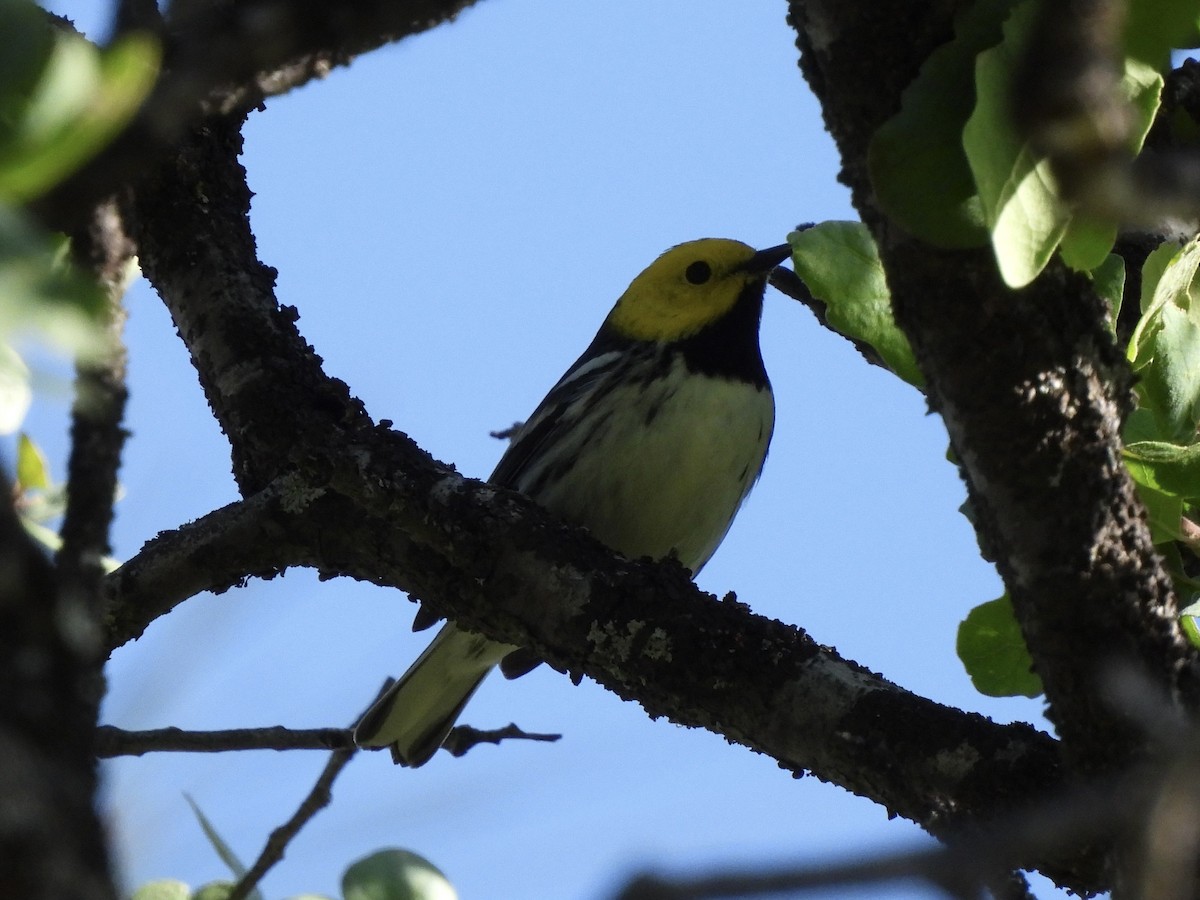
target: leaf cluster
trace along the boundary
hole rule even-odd
[[[928,244],[951,250],[990,246],[1004,281],[1015,290],[1031,283],[1056,254],[1071,268],[1086,273],[1110,310],[1110,327],[1115,336],[1126,285],[1125,261],[1113,251],[1119,223],[1065,201],[1049,160],[1017,126],[1011,91],[1038,12],[1033,0],[987,0],[965,6],[956,19],[954,37],[936,49],[904,92],[901,109],[874,134],[868,153],[869,174],[879,203],[891,219]],[[1135,410],[1126,424],[1124,458],[1147,508],[1153,536],[1189,612],[1200,613],[1198,497],[1200,492],[1200,309],[1195,302],[1200,249],[1192,243],[1166,242],[1142,266],[1139,317],[1126,353],[1138,378]],[[825,223],[791,235],[797,272],[828,309],[829,327],[874,347],[890,369],[911,385],[923,384],[911,347],[891,317],[891,300],[882,264],[868,230],[858,223]],[[1138,154],[1161,106],[1162,74],[1172,48],[1200,43],[1200,24],[1193,3],[1134,3],[1123,34],[1120,86],[1128,112],[1127,152]],[[957,650],[977,689],[986,694],[1035,696],[1042,691],[1007,594],[974,608],[960,626]],[[1180,620],[1194,641],[1200,632],[1191,614]]]

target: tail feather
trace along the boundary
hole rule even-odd
[[[415,767],[425,764],[443,743],[466,704],[489,671],[504,657],[517,648],[457,629],[453,623],[447,623],[425,651],[387,692],[367,712],[355,728],[354,740],[361,747],[390,747],[397,764]]]

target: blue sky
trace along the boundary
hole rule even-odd
[[[279,269],[278,298],[300,310],[299,329],[367,407],[468,476],[485,477],[503,449],[487,432],[522,419],[579,353],[628,282],[665,247],[700,236],[734,237],[762,247],[780,243],[798,222],[853,218],[831,141],[799,72],[784,3],[604,2],[482,2],[455,23],[373,54],[251,115],[245,149],[261,259]],[[921,831],[812,776],[795,781],[771,762],[708,733],[650,721],[639,707],[543,668],[514,683],[490,678],[466,712],[467,723],[564,733],[560,744],[481,747],[459,761],[442,754],[418,772],[393,768],[384,754],[360,755],[335,787],[334,803],[303,834],[263,885],[270,900],[309,890],[335,895],[344,865],[382,846],[403,846],[425,855],[448,874],[464,898],[602,898],[642,866],[672,871],[853,857],[922,843]],[[915,692],[1003,720],[1040,721],[1040,701],[986,699],[974,692],[954,654],[955,628],[970,608],[1002,591],[958,509],[965,492],[946,456],[945,430],[914,390],[862,359],[797,303],[768,294],[762,349],[777,395],[778,425],[764,475],[699,584],[718,595],[732,589],[758,612],[803,626],[813,637]],[[413,606],[398,592],[296,572],[216,597],[198,596],[114,656],[103,720],[125,728],[347,725],[387,677],[403,670],[430,636],[409,633]],[[182,799],[190,793],[247,862],[308,790],[325,760],[322,753],[159,755],[105,764],[105,805],[127,885],[167,876],[198,884],[225,875]],[[131,430],[114,535],[116,556],[129,557],[151,536],[236,499],[228,452],[165,310],[143,282],[130,292]],[[44,397],[28,423],[62,472],[66,453],[64,397]],[[52,7],[100,29],[106,10],[92,0],[58,0]],[[841,897],[935,897],[909,885],[839,893]]]

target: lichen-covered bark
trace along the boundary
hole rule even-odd
[[[385,0],[355,0],[334,4],[309,0],[255,0],[247,4],[206,3],[188,27],[172,27],[159,32],[168,41],[166,69],[140,113],[123,134],[53,190],[31,202],[27,211],[49,226],[73,236],[75,260],[110,292],[112,305],[104,354],[79,365],[62,550],[53,564],[23,530],[11,503],[0,509],[0,807],[0,897],[28,900],[111,900],[117,895],[95,806],[97,782],[92,742],[103,685],[102,568],[123,441],[124,357],[119,338],[122,314],[118,303],[124,266],[134,251],[116,198],[164,159],[180,162],[175,142],[207,115],[206,105],[245,110],[267,93],[280,91],[347,61],[355,54],[450,19],[474,0],[429,0],[400,4]],[[157,26],[158,12],[153,2],[123,0],[116,29]],[[165,225],[179,272],[188,269],[188,235],[176,225]],[[192,285],[203,296],[220,294],[236,302],[247,286],[211,280],[208,287]],[[241,479],[247,486],[269,477],[255,468],[253,453],[242,453]],[[318,428],[339,416],[347,404],[334,402],[328,416],[309,416]],[[190,213],[203,215],[203,199],[195,195],[186,206]],[[346,393],[332,382],[315,402]],[[71,28],[64,19],[47,17],[52,27]],[[242,346],[244,356],[253,358],[253,348]],[[189,4],[172,3],[171,14]]]
[[[796,629],[752,615],[742,604],[716,602],[700,593],[678,567],[633,564],[614,557],[589,538],[552,523],[527,499],[461,478],[393,430],[369,425],[338,382],[326,380],[313,353],[295,330],[295,317],[278,313],[245,225],[245,174],[234,158],[235,136],[214,126],[196,134],[189,157],[205,163],[171,167],[137,204],[144,268],[176,318],[217,416],[227,427],[236,458],[259,476],[242,481],[246,499],[154,541],[109,580],[115,642],[137,635],[150,620],[203,588],[223,589],[249,574],[297,564],[399,588],[495,638],[536,648],[557,668],[577,678],[586,674],[657,715],[718,733],[866,796],[942,835],[1043,795],[1060,785],[1056,746],[1047,737],[1025,726],[1000,726],[912,695],[813,643]],[[1072,884],[1091,885],[1073,862],[1059,867]],[[170,225],[187,222],[187,246],[172,244]],[[180,208],[197,195],[209,198],[201,213]],[[258,480],[279,472],[260,490]]]
[[[1086,282],[1053,268],[1027,291],[1013,294],[998,283],[987,252],[945,253],[919,245],[893,227],[875,204],[864,163],[871,134],[898,108],[900,94],[930,51],[950,35],[955,2],[792,0],[802,64],[843,156],[843,177],[881,249],[901,325],[910,336],[963,466],[984,541],[999,561],[1046,689],[1064,746],[1025,725],[1001,726],[913,695],[785,626],[699,593],[679,568],[632,563],[614,556],[583,534],[556,524],[524,498],[460,478],[398,433],[372,422],[344,384],[330,377],[296,328],[297,312],[277,304],[273,271],[258,260],[246,215],[250,195],[238,159],[242,111],[256,98],[313,76],[364,48],[455,14],[464,2],[407,4],[260,0],[235,7],[262,15],[226,19],[226,5],[194,4],[198,18],[171,33],[168,74],[126,136],[36,207],[46,221],[78,226],[80,213],[118,185],[135,188],[129,211],[143,268],[170,309],[213,409],[229,439],[242,500],[156,539],[105,583],[110,641],[125,641],[190,595],[298,565],[398,588],[494,638],[533,647],[573,679],[588,675],[657,716],[709,730],[860,794],[946,838],[983,829],[999,816],[1045,799],[1076,775],[1116,772],[1140,753],[1142,740],[1109,705],[1098,678],[1117,661],[1134,664],[1165,695],[1190,706],[1195,692],[1194,661],[1174,626],[1173,602],[1118,456],[1118,435],[1129,383]],[[1081,893],[1103,889],[1109,876],[1090,845],[1047,845],[1004,862],[1039,869]],[[243,28],[254,21],[276,23],[270,40],[253,43]],[[0,617],[16,616],[24,599],[0,594]],[[0,638],[15,645],[27,634],[4,628]]]
[[[955,4],[889,0],[868,5],[792,0],[790,18],[797,30],[801,69],[817,95],[843,161],[842,179],[851,187],[855,205],[874,234],[888,276],[897,322],[909,337],[928,382],[931,406],[943,416],[967,485],[983,544],[1003,575],[1045,691],[1071,777],[1114,776],[1150,752],[1148,736],[1130,720],[1113,690],[1114,680],[1133,674],[1166,700],[1193,711],[1197,700],[1196,657],[1178,629],[1171,584],[1152,545],[1142,509],[1120,458],[1120,427],[1129,407],[1130,375],[1105,325],[1105,310],[1085,279],[1054,263],[1028,288],[1014,292],[1001,283],[990,250],[946,252],[919,243],[889,221],[876,202],[865,166],[873,132],[899,108],[902,93],[934,46],[951,36]]]
[[[240,162],[242,116],[214,116],[193,131],[140,185],[130,209],[142,268],[167,305],[194,362],[212,410],[232,446],[234,475],[244,495],[260,490],[287,466],[301,462],[306,440],[328,440],[327,432],[364,426],[361,405],[351,397],[345,384],[323,375],[320,359],[295,329],[296,310],[278,305],[274,293],[275,271],[259,262],[248,219],[250,194]]]

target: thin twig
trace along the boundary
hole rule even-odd
[[[352,744],[348,747],[332,752],[325,766],[313,787],[294,813],[284,824],[272,831],[254,864],[237,880],[225,900],[245,900],[269,870],[282,858],[289,843],[312,818],[332,801],[332,784],[359,749]],[[384,694],[391,684],[389,679],[373,699],[372,704]],[[361,712],[355,719],[355,723],[363,716]]]
[[[442,744],[442,749],[448,752],[455,757],[461,757],[474,747],[483,743],[498,744],[506,740],[525,740],[539,742],[556,742],[563,737],[559,734],[523,732],[514,722],[502,728],[491,730],[481,730],[465,725],[456,726]]]
[[[332,801],[331,789],[334,782],[358,750],[352,747],[333,752],[313,787],[292,816],[281,826],[272,831],[261,853],[252,865],[230,890],[226,900],[245,900],[265,875],[283,856],[288,844],[317,813]]]
[[[352,730],[344,728],[291,729],[282,726],[204,731],[189,731],[174,727],[135,731],[130,731],[104,724],[96,729],[96,757],[142,756],[148,753],[165,752],[211,753],[262,750],[345,750],[353,747]],[[464,725],[455,727],[442,747],[454,756],[461,757],[476,745],[485,743],[498,744],[505,740],[524,740],[540,742],[554,742],[562,739],[560,734],[528,733],[511,723],[501,729],[483,730]]]
[[[211,731],[186,731],[175,727],[138,731],[128,731],[107,725],[98,727],[96,735],[96,755],[101,758],[142,755],[155,752],[220,752],[254,750],[341,750],[353,747],[351,730],[343,728],[292,729],[279,726]]]

